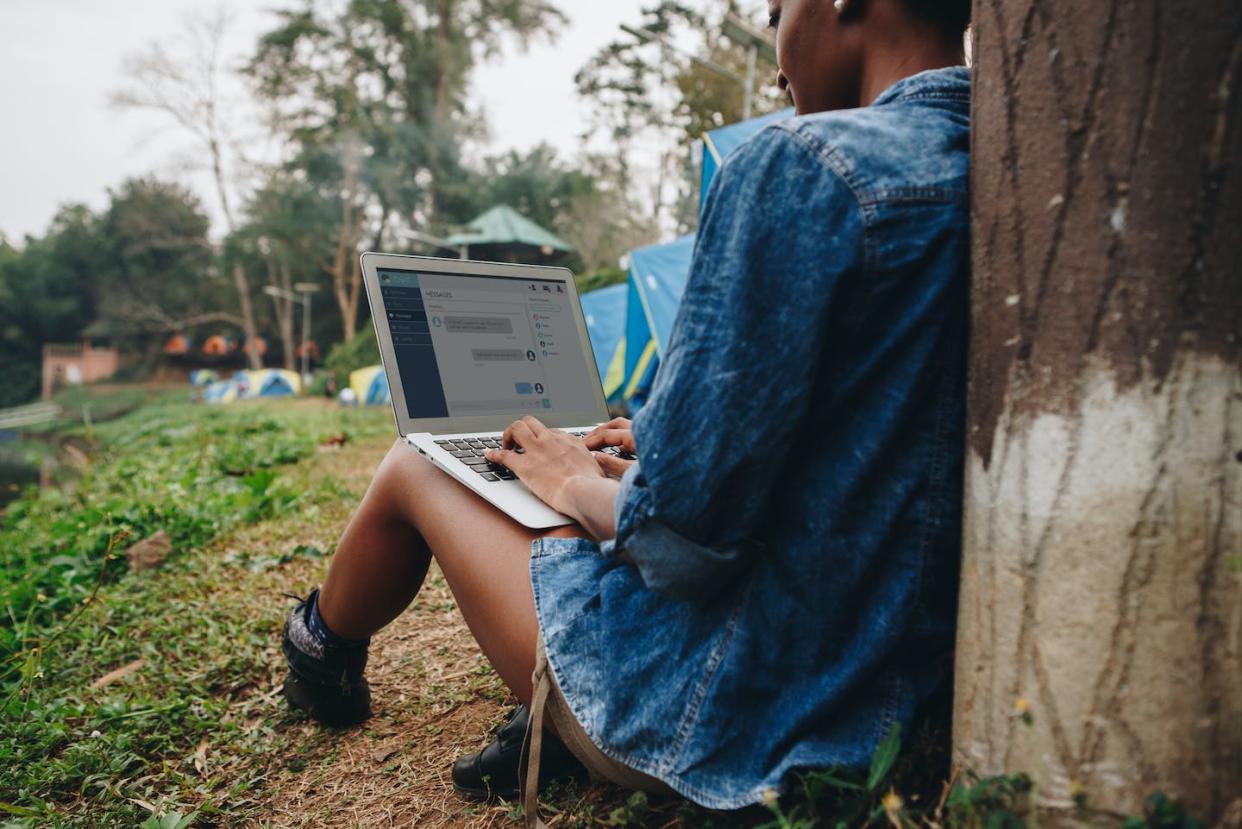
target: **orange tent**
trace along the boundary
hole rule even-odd
[[[221,335],[214,335],[206,340],[203,346],[203,353],[210,356],[225,356],[231,353],[235,350],[235,344],[227,338]]]
[[[168,338],[163,347],[163,351],[166,355],[175,356],[182,356],[189,353],[191,346],[191,340],[183,335],[177,334]]]
[[[243,352],[249,354],[254,347],[256,354],[261,356],[265,354],[267,350],[267,343],[264,337],[256,337],[254,341],[247,340],[243,347]]]

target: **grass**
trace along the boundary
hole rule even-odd
[[[273,401],[218,408],[191,405],[180,395],[147,395],[112,420],[61,426],[85,460],[61,489],[26,492],[0,520],[0,827],[82,826],[163,829],[227,826],[301,827],[336,826],[503,827],[521,823],[516,804],[468,805],[452,793],[447,770],[459,753],[477,748],[511,705],[506,689],[482,658],[436,568],[410,609],[373,641],[368,673],[375,693],[375,716],[362,727],[343,731],[324,730],[290,713],[278,695],[284,670],[276,639],[289,602],[281,593],[302,593],[320,581],[334,542],[392,439],[390,414],[383,410],[346,410],[318,401]],[[930,720],[900,746],[897,733],[882,745],[869,769],[824,771],[798,779],[789,797],[738,813],[713,813],[680,801],[652,799],[601,785],[556,787],[544,800],[545,817],[559,827],[695,827],[789,829],[868,826],[1000,829],[1027,825],[1031,781],[1021,775],[982,779],[963,774],[946,783],[948,734]],[[1177,804],[1154,799],[1125,829],[1201,829]],[[130,544],[163,530],[172,552],[158,569],[130,572],[123,553]],[[345,448],[330,451],[320,444],[344,435]]]

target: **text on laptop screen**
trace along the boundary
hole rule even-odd
[[[597,393],[566,286],[558,281],[425,273],[380,268],[378,275],[382,305],[388,323],[408,413],[411,419],[485,415],[537,415],[541,412],[587,412],[596,409]]]

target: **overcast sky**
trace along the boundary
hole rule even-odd
[[[213,8],[202,0],[0,0],[0,101],[4,124],[0,132],[0,233],[17,243],[27,234],[41,234],[60,204],[83,201],[96,209],[106,204],[106,191],[128,177],[150,172],[184,181],[197,191],[219,228],[219,212],[194,141],[154,113],[117,110],[109,105],[110,95],[124,86],[123,59],[155,41],[174,43],[186,15]],[[572,21],[556,43],[537,42],[526,55],[510,51],[485,64],[475,75],[472,103],[486,113],[492,132],[489,152],[550,142],[568,157],[576,151],[586,112],[573,89],[572,77],[593,52],[616,35],[619,23],[638,21],[642,0],[554,0]],[[295,0],[219,0],[231,19],[228,47],[236,59],[250,51],[258,35],[272,26],[271,8],[295,6]],[[238,124],[239,134],[256,124]],[[257,152],[262,152],[260,136],[255,136]]]

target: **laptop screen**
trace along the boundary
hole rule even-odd
[[[549,413],[592,412],[599,398],[598,379],[588,363],[591,354],[580,336],[570,295],[563,281],[436,273],[378,268],[380,308],[374,309],[386,317],[407,411],[410,420],[494,416],[516,419],[524,415],[544,416]]]

